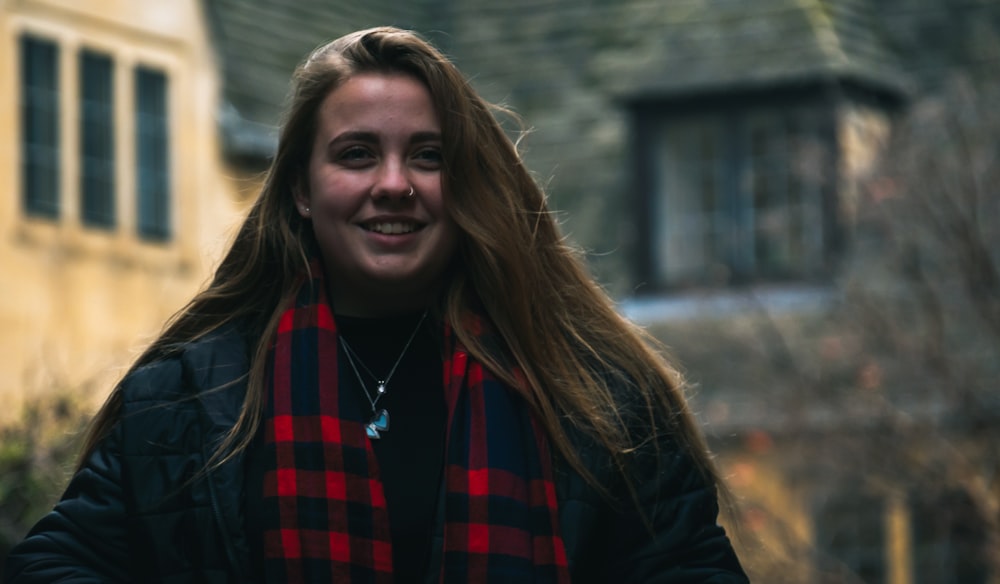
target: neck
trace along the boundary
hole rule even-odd
[[[438,296],[438,289],[410,293],[403,288],[390,292],[372,292],[364,294],[352,293],[348,294],[331,287],[329,291],[329,302],[334,312],[339,315],[354,317],[365,317],[370,318],[399,316],[416,313],[428,309]]]

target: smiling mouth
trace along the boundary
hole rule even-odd
[[[393,235],[410,233],[418,230],[421,226],[421,224],[404,222],[387,222],[385,223],[374,223],[362,224],[362,228],[368,231],[384,234],[388,234]]]

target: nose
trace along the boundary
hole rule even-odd
[[[404,164],[386,161],[379,170],[375,182],[372,187],[371,194],[372,198],[379,199],[387,198],[390,199],[400,199],[408,197],[413,190]]]

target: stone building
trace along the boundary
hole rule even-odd
[[[11,0],[0,2],[0,306],[0,399],[11,406],[0,411],[0,421],[9,420],[25,397],[86,386],[100,400],[124,367],[206,280],[242,211],[254,195],[275,140],[275,128],[291,69],[314,45],[351,29],[383,22],[386,14],[403,14],[386,2],[368,2],[364,8],[348,8],[344,2],[272,3],[181,0],[167,3],[150,0]],[[415,27],[415,19],[399,21],[394,21]]]
[[[106,388],[143,339],[148,339],[202,282],[236,207],[224,193],[233,190],[217,154],[216,106],[219,85],[208,31],[199,2],[27,1],[0,2],[0,238],[0,398],[7,404],[0,418],[14,414],[22,396],[90,385]]]
[[[875,459],[858,461],[854,474],[808,464],[857,433],[851,404],[813,400],[798,377],[774,373],[793,360],[840,351],[826,324],[864,213],[864,182],[875,172],[896,120],[909,105],[942,92],[955,72],[988,79],[997,71],[1000,3],[993,0],[609,0],[351,2],[307,0],[213,0],[170,2],[99,0],[0,0],[0,88],[0,147],[0,395],[13,399],[57,384],[107,387],[121,365],[202,284],[266,166],[292,68],[321,41],[358,28],[391,23],[418,30],[449,54],[488,99],[510,105],[532,129],[523,142],[525,158],[547,190],[570,238],[585,248],[594,270],[630,316],[650,326],[679,356],[696,386],[693,399],[738,493],[748,500],[743,523],[766,543],[746,552],[762,582],[996,582],[998,570],[964,554],[988,544],[987,536],[957,545],[947,531],[921,531],[934,501],[912,499],[911,488],[866,479]]]

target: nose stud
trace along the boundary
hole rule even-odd
[[[398,196],[398,191],[392,190],[393,191],[386,190],[376,185],[371,188],[370,195],[373,198],[393,197]],[[405,198],[411,198],[415,196],[415,189],[411,184],[409,187],[409,191],[402,196]]]

